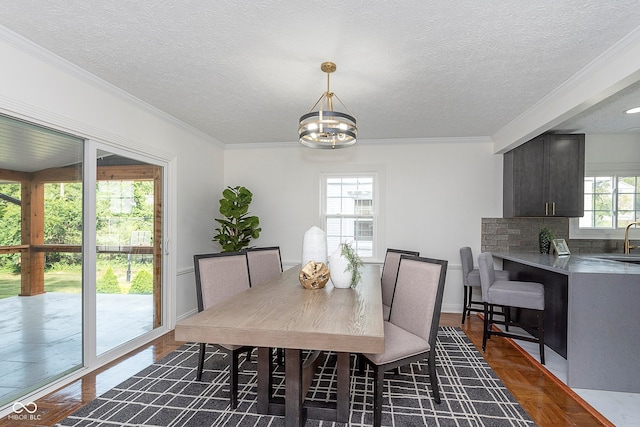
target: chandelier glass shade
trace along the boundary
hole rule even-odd
[[[357,137],[357,127],[355,118],[337,95],[330,91],[330,74],[336,70],[336,65],[330,62],[326,62],[321,65],[321,70],[327,73],[327,89],[313,106],[309,112],[301,116],[299,122],[299,140],[302,145],[312,148],[328,149],[343,148],[352,146],[356,143]],[[333,102],[334,96],[350,114],[334,111]]]

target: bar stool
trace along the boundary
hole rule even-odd
[[[486,341],[493,335],[501,336],[538,343],[539,347],[541,364],[545,365],[544,348],[544,287],[541,283],[506,280],[497,280],[494,267],[492,253],[485,252],[478,255],[478,264],[480,275],[484,308],[484,328],[482,350],[486,350]],[[493,323],[507,325],[511,322],[508,315],[509,307],[528,309],[535,311],[538,319],[538,337],[491,330]],[[502,306],[505,311],[505,322],[493,321],[494,305]]]
[[[473,257],[471,247],[461,247],[460,253],[462,269],[464,296],[462,318],[462,324],[464,324],[466,316],[469,316],[471,311],[482,312],[483,310],[482,306],[483,301],[473,300],[473,290],[475,289],[479,291],[481,287],[480,276],[479,270],[473,266]],[[509,280],[509,272],[502,270],[495,270],[496,280]]]

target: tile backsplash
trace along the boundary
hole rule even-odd
[[[481,218],[481,250],[489,252],[530,251],[539,251],[538,236],[540,228],[544,226],[552,230],[557,238],[565,239],[572,254],[589,253],[623,253],[624,240],[578,239],[569,239],[569,218],[546,218]]]

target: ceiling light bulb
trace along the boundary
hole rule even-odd
[[[640,107],[633,107],[635,108],[631,108],[625,111],[626,114],[631,114],[640,113]]]

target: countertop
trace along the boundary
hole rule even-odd
[[[522,264],[568,275],[572,273],[615,274],[635,274],[640,275],[640,264],[635,264],[628,262],[623,262],[617,261],[626,259],[636,262],[640,262],[640,256],[636,255],[610,254],[593,254],[569,255],[561,256],[531,252],[514,252],[504,253],[496,252],[491,254],[496,258],[518,262]]]

